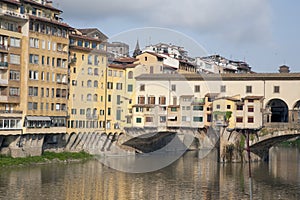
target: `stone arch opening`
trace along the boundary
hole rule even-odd
[[[295,104],[292,111],[291,116],[291,118],[292,122],[296,123],[300,123],[300,100],[298,100]]]
[[[279,99],[272,99],[268,102],[267,107],[267,109],[269,109],[271,114],[270,118],[268,120],[269,122],[282,123],[287,123],[288,121],[288,114],[289,110],[287,105],[283,100]]]

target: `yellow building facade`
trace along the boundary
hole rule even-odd
[[[75,29],[70,32],[70,37],[69,80],[69,88],[68,111],[69,116],[67,133],[74,133],[106,132],[106,121],[108,120],[106,116],[106,85],[107,75],[106,77],[107,63],[107,59],[105,42],[108,38],[97,29]]]

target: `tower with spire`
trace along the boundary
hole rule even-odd
[[[135,49],[133,53],[133,57],[136,58],[136,56],[140,55],[141,53],[141,51],[139,46],[139,42],[138,39],[136,45]]]

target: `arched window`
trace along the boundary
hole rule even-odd
[[[94,117],[97,116],[97,108],[94,108],[93,111],[93,115]]]
[[[88,75],[92,75],[93,73],[93,71],[91,67],[89,67],[88,70]]]
[[[92,95],[91,94],[87,94],[87,101],[91,101],[92,99]]]
[[[86,111],[86,116],[90,117],[91,115],[91,108],[87,108]]]
[[[98,88],[98,81],[94,81],[94,87],[97,88]]]
[[[130,71],[128,73],[128,79],[133,79],[133,73],[134,72]]]
[[[96,102],[98,101],[98,95],[96,94],[94,94],[93,101]]]
[[[94,71],[94,75],[96,76],[100,75],[99,74],[98,68],[95,68]]]
[[[93,81],[89,80],[87,82],[87,87],[92,87],[92,82]]]

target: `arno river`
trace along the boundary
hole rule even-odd
[[[139,199],[156,199],[160,200],[169,199],[244,199],[249,199],[248,170],[247,165],[237,164],[216,164],[216,152],[211,153],[203,159],[199,159],[201,153],[195,152],[187,152],[185,155],[171,165],[158,171],[140,174],[125,173],[114,170],[107,167],[95,160],[88,161],[83,163],[53,164],[26,167],[4,168],[0,168],[0,199],[43,199],[56,200],[65,199],[73,200],[78,199],[116,199],[120,200]],[[263,163],[252,163],[253,179],[253,199],[284,199],[293,200],[300,199],[300,148],[292,148],[276,147],[271,150],[271,160],[269,164]]]

